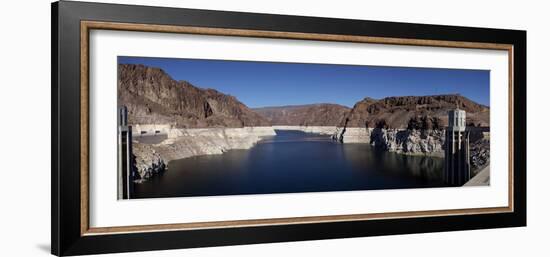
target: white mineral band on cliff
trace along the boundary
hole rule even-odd
[[[145,144],[134,141],[134,151],[133,153],[136,157],[136,166],[140,174],[147,170],[159,157],[165,164],[173,160],[202,155],[221,154],[232,149],[249,149],[264,137],[275,136],[275,130],[271,127],[244,127],[242,128],[211,128],[189,129],[182,129],[172,128],[163,130],[158,134],[166,134],[168,138],[157,144]],[[140,125],[144,128],[152,126]]]
[[[335,126],[290,126],[283,125],[279,126],[273,126],[273,129],[278,130],[289,130],[302,131],[308,133],[313,133],[327,135],[332,135],[337,131],[337,127]]]

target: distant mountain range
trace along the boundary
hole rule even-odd
[[[203,89],[184,81],[177,81],[173,79],[161,69],[141,65],[121,64],[118,67],[118,106],[128,106],[130,124],[164,124],[169,123],[184,128],[219,127],[268,126],[272,125],[303,126],[374,127],[397,128],[437,129],[442,128],[447,125],[447,112],[457,107],[467,112],[467,122],[474,125],[489,126],[490,108],[474,102],[460,95],[406,96],[384,98],[379,100],[366,97],[351,108],[336,104],[324,103],[293,106],[279,106],[250,109],[233,96],[224,94],[212,89]]]
[[[268,107],[252,109],[267,119],[272,125],[317,126],[337,126],[350,110],[350,108],[340,105],[334,104],[323,103],[319,104],[300,105],[290,106]]]

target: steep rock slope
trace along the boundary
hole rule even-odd
[[[268,120],[251,110],[245,105],[232,96],[224,94],[212,89],[205,89],[199,88],[185,81],[176,81],[161,69],[142,65],[118,64],[118,106],[126,106],[128,110],[128,123],[134,128],[133,160],[134,178],[137,183],[169,169],[168,164],[171,160],[201,155],[220,154],[231,149],[247,149],[251,147],[263,137],[276,135]],[[167,138],[155,143],[146,143],[145,137],[152,137],[149,132],[142,135],[141,131],[157,131]]]
[[[129,124],[172,124],[178,128],[234,127],[257,126],[270,126],[269,121],[251,110],[232,96],[221,93],[213,89],[204,89],[196,87],[185,81],[176,81],[161,69],[142,65],[124,64],[118,64],[118,105],[127,107],[129,111]]]
[[[448,111],[457,107],[467,112],[467,126],[489,126],[490,108],[474,102],[465,97],[458,95],[435,95],[433,96],[417,96],[389,97],[378,100],[370,98],[366,98],[356,103],[353,108],[340,123],[337,132],[332,136],[343,143],[367,143],[387,151],[409,154],[425,154],[443,156],[445,129],[448,124]],[[479,132],[471,137],[479,138],[484,137]]]
[[[367,127],[374,128],[379,127],[401,129],[411,128],[428,129],[438,129],[444,127],[448,124],[447,116],[447,112],[457,107],[467,112],[467,123],[476,125],[485,126],[489,126],[489,108],[483,105],[474,102],[460,95],[434,95],[432,96],[414,96],[388,97],[378,100],[370,98],[366,98],[356,103],[352,109],[340,123],[340,127]]]

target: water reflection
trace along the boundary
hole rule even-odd
[[[162,176],[136,186],[136,198],[252,194],[335,191],[406,188],[437,187],[444,186],[441,178],[444,163],[442,158],[422,156],[409,156],[376,150],[368,144],[342,144],[331,141],[329,137],[295,131],[277,131],[277,136],[264,140],[249,150],[231,150],[221,155],[200,156],[173,161],[169,163],[169,170]]]

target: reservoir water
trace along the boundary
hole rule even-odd
[[[442,176],[444,165],[444,158],[421,156],[410,156],[378,150],[367,144],[343,144],[332,141],[329,136],[293,131],[276,130],[277,135],[263,140],[250,149],[244,150],[232,150],[220,155],[206,155],[171,161],[168,165],[168,170],[161,175],[143,183],[136,184],[133,198],[175,197],[283,193],[361,190],[443,187]]]

